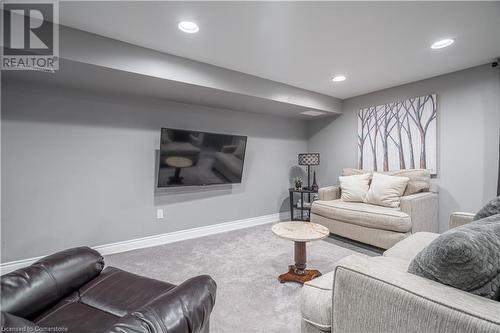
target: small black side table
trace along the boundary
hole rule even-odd
[[[307,198],[308,203],[312,203],[311,199],[313,195],[317,193],[317,190],[313,190],[303,189],[298,190],[294,188],[289,188],[290,213],[291,215],[290,217],[291,221],[309,221],[310,211],[311,207],[304,207],[304,199]],[[302,205],[295,204],[295,194],[300,195]],[[300,214],[294,214],[297,210]],[[304,214],[305,211],[308,214]]]

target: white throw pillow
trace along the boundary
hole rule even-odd
[[[341,191],[341,200],[351,202],[363,202],[369,189],[369,183],[371,176],[370,172],[366,174],[355,175],[347,176],[340,176],[339,179]]]
[[[409,180],[408,177],[391,176],[375,172],[373,175],[370,187],[366,196],[364,202],[377,205],[396,208],[400,206],[400,200],[405,190]]]

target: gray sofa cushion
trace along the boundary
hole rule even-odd
[[[500,213],[447,231],[434,240],[415,257],[410,264],[408,272],[420,276],[491,299],[499,300],[500,290]]]
[[[473,219],[474,220],[479,220],[486,217],[500,213],[500,196],[497,197],[489,202],[482,208],[477,212]]]
[[[417,232],[399,242],[389,249],[384,252],[382,256],[400,258],[408,261],[408,263],[415,258],[418,253],[419,253],[433,241],[439,236],[439,234],[428,232]]]

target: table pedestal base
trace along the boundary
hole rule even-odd
[[[294,241],[294,253],[295,265],[290,265],[287,273],[281,274],[278,278],[281,283],[288,282],[288,281],[301,283],[302,284],[313,279],[314,278],[319,276],[322,274],[317,270],[312,270],[306,269],[306,242]]]
[[[321,276],[321,274],[318,270],[310,269],[312,270],[306,269],[304,270],[304,274],[297,274],[295,265],[290,265],[289,268],[288,272],[281,274],[278,278],[281,283],[290,282],[297,282],[302,284],[315,278]]]
[[[175,172],[174,176],[169,177],[168,185],[177,184],[183,184],[183,179],[185,178],[180,176],[181,168],[175,168]]]

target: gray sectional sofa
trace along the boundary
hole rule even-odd
[[[500,333],[500,302],[481,297],[407,272],[408,266],[412,258],[440,234],[425,232],[418,232],[401,241],[378,257],[368,257],[360,255],[352,255],[338,262],[335,270],[304,284],[301,295],[302,333],[339,332],[367,332],[444,333],[468,332]],[[450,217],[450,228],[472,221],[473,214],[457,213]]]

